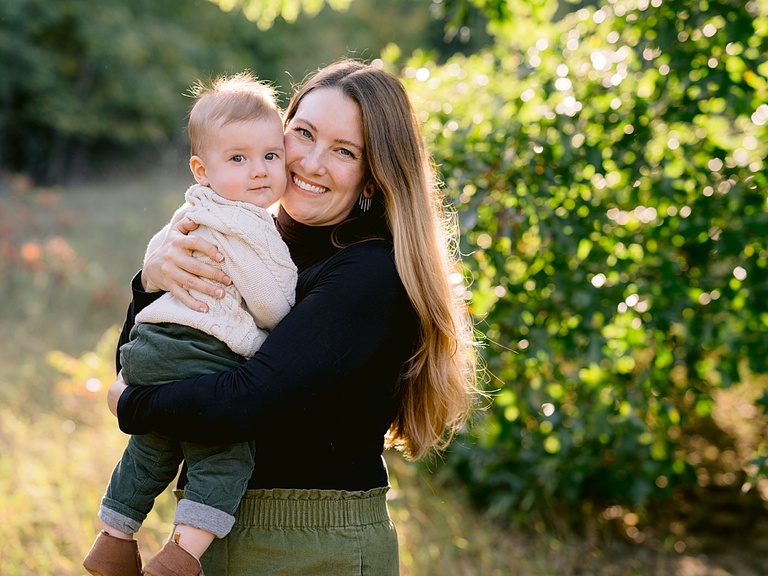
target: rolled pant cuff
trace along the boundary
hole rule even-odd
[[[175,526],[181,524],[200,529],[213,534],[218,538],[222,538],[230,532],[234,524],[235,518],[234,516],[211,506],[187,499],[181,499],[177,506],[174,521]]]
[[[132,534],[136,532],[140,529],[142,522],[136,520],[109,508],[102,504],[99,511],[98,515],[101,521],[113,528],[122,532]]]

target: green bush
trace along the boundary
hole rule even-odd
[[[768,251],[765,246],[768,125],[768,10],[765,3],[720,0],[684,2],[612,2],[555,15],[556,2],[535,2],[532,14],[548,21],[536,23],[534,18],[496,19],[496,48],[468,58],[457,57],[440,67],[417,55],[404,72],[427,127],[445,185],[459,209],[466,265],[472,278],[472,308],[487,344],[484,351],[495,396],[492,406],[446,459],[480,501],[508,519],[580,513],[583,502],[637,506],[671,495],[676,487],[696,485],[696,471],[682,448],[682,438],[711,417],[713,391],[744,379],[746,373],[768,373]]]

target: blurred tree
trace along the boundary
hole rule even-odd
[[[206,71],[223,71],[247,66],[240,49],[247,22],[239,24],[206,1],[139,0],[94,3],[87,0],[63,0],[52,3],[45,0],[17,0],[0,4],[0,64],[5,72],[0,80],[0,164],[11,169],[23,171],[43,180],[55,180],[84,169],[84,164],[94,150],[142,146],[152,149],[180,132],[183,125],[181,114],[188,104],[183,94],[194,80]]]
[[[442,66],[417,56],[404,71],[427,127],[447,189],[459,209],[466,263],[473,277],[472,308],[487,339],[485,354],[497,395],[490,409],[447,459],[480,501],[505,518],[578,517],[591,504],[641,506],[672,494],[681,486],[716,484],[736,492],[756,468],[743,460],[733,474],[713,477],[685,450],[685,442],[710,420],[714,392],[754,373],[768,373],[768,209],[766,205],[768,137],[768,4],[764,1],[719,0],[578,2],[472,0],[490,16],[496,47],[471,57],[455,57]],[[458,26],[468,1],[442,0]],[[765,443],[753,464],[765,463]]]
[[[209,0],[225,11],[240,10],[248,19],[257,23],[259,27],[266,30],[273,26],[276,20],[281,18],[290,23],[294,23],[302,12],[310,17],[319,13],[326,4],[335,10],[346,10],[353,0]]]
[[[492,43],[490,37],[485,31],[486,20],[478,10],[474,10],[475,16],[467,34],[446,36],[440,15],[433,10],[431,0],[354,0],[346,10],[339,12],[327,5],[316,14],[300,13],[291,23],[278,18],[270,28],[261,32],[264,46],[270,50],[268,58],[277,65],[279,74],[275,78],[283,87],[285,93],[290,94],[290,85],[303,79],[307,72],[332,62],[343,56],[359,57],[370,60],[379,57],[383,51],[394,62],[401,66],[416,49],[426,52],[439,63],[458,52],[469,54]]]
[[[113,159],[118,151],[134,156],[143,150],[146,156],[155,156],[171,142],[183,142],[183,113],[190,103],[183,95],[197,78],[249,68],[288,94],[292,83],[302,79],[307,71],[349,54],[374,59],[386,46],[389,54],[401,53],[403,58],[417,48],[428,48],[439,62],[458,50],[471,51],[488,41],[480,19],[473,26],[478,32],[471,38],[444,39],[440,22],[430,17],[430,0],[359,0],[347,10],[349,0],[331,2],[302,0],[252,3],[243,10],[253,18],[254,8],[271,9],[268,30],[261,30],[239,12],[234,1],[226,5],[233,13],[224,13],[210,0],[190,0],[180,3],[169,0],[132,0],[94,3],[89,0],[17,0],[0,4],[0,64],[5,72],[0,79],[0,166],[8,170],[25,172],[42,181],[57,181],[94,170],[88,163]]]

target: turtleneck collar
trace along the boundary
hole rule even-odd
[[[295,220],[280,205],[276,220],[276,226],[279,233],[288,246],[293,261],[300,269],[309,264],[326,258],[340,250],[332,243],[332,234],[337,225],[323,226],[311,226],[303,224]]]

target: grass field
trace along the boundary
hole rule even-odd
[[[1,576],[68,576],[85,574],[80,563],[97,531],[96,509],[107,478],[126,441],[105,406],[105,389],[113,376],[113,354],[117,333],[129,296],[128,281],[141,263],[143,247],[180,202],[188,179],[184,165],[166,171],[127,176],[105,176],[101,182],[63,189],[38,190],[20,178],[6,179],[0,188],[0,286],[4,298],[0,299],[0,571]],[[392,486],[390,504],[401,542],[401,573],[405,576],[471,575],[486,576],[592,575],[597,576],[756,576],[768,573],[767,553],[747,553],[741,548],[722,549],[716,554],[635,545],[605,536],[546,533],[539,527],[502,528],[471,507],[460,491],[439,484],[430,473],[401,459],[397,454],[388,454]],[[162,497],[139,536],[144,557],[159,549],[171,527],[173,497],[168,493]]]

